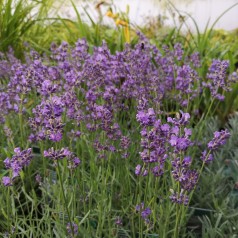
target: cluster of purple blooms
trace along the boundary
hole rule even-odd
[[[202,161],[204,161],[206,163],[211,163],[209,162],[213,161],[213,155],[212,153],[217,150],[223,145],[225,144],[227,140],[230,136],[230,134],[228,130],[226,129],[219,132],[219,131],[214,132],[214,136],[212,140],[209,143],[208,141],[207,147],[208,149],[203,151],[201,157]]]
[[[213,97],[221,101],[223,101],[225,97],[221,94],[219,90],[222,89],[225,91],[229,91],[231,90],[230,83],[234,82],[233,81],[230,77],[228,81],[226,75],[229,65],[229,61],[225,60],[213,60],[213,61],[209,69],[209,73],[208,71],[207,76],[208,81],[207,82],[203,82],[203,86],[209,88],[212,96]]]
[[[212,151],[214,151],[218,149],[220,147],[225,144],[227,140],[230,136],[230,134],[227,129],[223,130],[219,132],[219,131],[214,132],[214,137],[207,145],[208,149]]]
[[[199,178],[199,173],[197,170],[191,169],[192,159],[190,156],[185,156],[189,148],[196,145],[191,141],[190,137],[192,134],[192,130],[187,127],[189,123],[190,117],[189,113],[180,112],[180,114],[176,114],[176,118],[168,117],[167,119],[167,123],[161,123],[161,120],[157,119],[156,114],[152,108],[142,110],[141,106],[136,117],[141,126],[141,150],[140,155],[143,165],[138,164],[135,169],[135,174],[138,176],[147,176],[150,172],[155,176],[162,176],[165,172],[165,167],[166,161],[172,165],[172,169],[171,171],[174,181],[180,185],[180,191],[171,190],[172,194],[170,197],[171,201],[181,204],[188,205],[189,199],[189,193],[195,188]],[[228,131],[224,129],[224,131],[214,133],[214,137],[207,145],[208,149],[202,152],[201,158],[204,163],[207,163],[213,160],[212,152],[216,150],[226,142],[230,135]]]
[[[14,151],[15,154],[11,157],[13,158],[7,158],[4,160],[5,168],[9,170],[10,176],[4,176],[2,179],[4,186],[11,186],[13,182],[13,179],[19,176],[19,174],[22,170],[24,167],[29,165],[33,157],[31,148],[24,150],[20,151],[22,150],[19,148],[15,148]]]
[[[203,91],[203,87],[208,87],[211,91],[213,97],[223,100],[218,90],[222,89],[226,90],[230,90],[230,83],[237,79],[237,77],[227,77],[226,73],[228,66],[228,62],[224,61],[214,60],[207,75],[207,81],[201,86],[201,79],[196,70],[200,66],[199,55],[196,53],[186,58],[180,44],[176,44],[172,50],[165,46],[162,53],[143,36],[139,34],[140,42],[133,48],[126,46],[124,50],[113,55],[110,51],[105,43],[100,47],[95,47],[92,55],[88,53],[89,46],[85,40],[79,40],[76,44],[75,48],[70,47],[65,41],[58,49],[55,44],[51,46],[52,54],[49,59],[40,57],[34,50],[26,60],[26,63],[22,63],[11,57],[11,64],[6,66],[6,61],[3,56],[0,62],[0,67],[8,67],[8,71],[4,70],[0,73],[10,81],[0,90],[0,104],[2,121],[6,114],[12,111],[18,112],[22,105],[24,113],[29,102],[29,95],[39,94],[43,101],[35,109],[35,118],[42,114],[48,114],[46,121],[37,122],[36,126],[41,128],[34,128],[40,133],[39,137],[47,136],[45,130],[50,130],[51,140],[60,140],[62,127],[59,114],[53,125],[53,129],[49,123],[50,115],[45,110],[45,104],[55,102],[48,102],[51,98],[58,97],[57,101],[61,101],[61,105],[67,113],[68,117],[78,123],[83,121],[88,122],[91,118],[88,127],[95,127],[94,120],[98,109],[102,108],[104,115],[97,120],[107,119],[111,124],[113,119],[110,115],[114,114],[116,110],[125,109],[129,106],[124,104],[125,99],[137,99],[143,97],[156,104],[160,104],[165,100],[172,100],[177,102],[183,108]],[[108,124],[100,125],[109,131]],[[103,100],[103,106],[98,102]],[[141,42],[143,42],[144,48],[141,47]],[[39,138],[36,134],[34,139]],[[53,67],[51,61],[54,61]],[[85,100],[79,100],[79,94],[80,98]]]
[[[78,225],[76,223],[72,222],[71,225],[69,222],[66,227],[66,228],[68,236],[68,237],[72,238],[77,236],[78,232]],[[72,230],[73,228],[73,232]]]
[[[170,189],[171,194],[169,198],[170,198],[172,202],[179,204],[182,204],[186,206],[189,204],[189,197],[186,193],[185,195],[185,192],[182,188],[180,192],[176,192],[172,189]]]
[[[53,147],[45,151],[44,152],[44,157],[51,159],[55,165],[57,165],[57,161],[61,160],[65,158],[67,158],[68,166],[66,166],[70,169],[74,169],[77,168],[80,163],[81,162],[79,158],[75,156],[72,152],[67,149],[69,148],[62,148],[59,150],[55,150]]]
[[[140,213],[140,215],[144,221],[147,225],[150,223],[149,217],[151,214],[151,209],[148,207],[145,208],[145,206],[143,202],[141,204],[137,205],[136,204],[135,210]]]
[[[29,118],[29,124],[31,128],[33,133],[29,136],[30,141],[34,142],[37,141],[43,140],[47,138],[51,140],[52,141],[57,142],[61,140],[62,138],[64,123],[62,122],[63,104],[63,103],[60,97],[54,96],[53,97],[46,101],[41,101],[43,102],[39,105],[32,111],[35,116],[34,118]]]
[[[165,46],[162,51],[150,43],[143,35],[139,34],[139,43],[133,48],[126,44],[124,51],[112,54],[104,42],[101,47],[94,47],[93,53],[89,55],[89,46],[85,40],[79,40],[74,48],[64,42],[58,47],[52,43],[50,57],[42,57],[36,52],[32,50],[26,58],[26,62],[22,63],[11,55],[8,55],[9,62],[0,54],[0,77],[6,79],[6,83],[0,88],[0,120],[3,124],[9,116],[20,113],[25,121],[30,132],[28,136],[29,142],[33,144],[43,141],[54,143],[62,142],[65,137],[71,141],[79,140],[82,135],[91,135],[94,140],[92,143],[99,159],[106,159],[108,153],[120,153],[122,158],[129,158],[129,149],[131,142],[129,136],[123,134],[121,122],[118,118],[125,112],[126,116],[125,121],[131,122],[130,112],[135,110],[137,104],[137,110],[136,120],[141,124],[141,149],[140,153],[141,163],[136,165],[135,174],[139,176],[147,176],[150,172],[156,177],[163,176],[166,171],[166,164],[171,163],[173,181],[180,184],[180,191],[172,191],[170,198],[173,202],[188,205],[188,195],[196,186],[199,176],[198,172],[192,168],[192,159],[187,153],[194,144],[191,140],[192,131],[189,127],[190,114],[182,111],[173,118],[168,116],[165,124],[162,119],[157,119],[160,114],[163,119],[164,101],[176,104],[184,111],[188,108],[188,104],[203,93],[204,88],[208,88],[213,98],[220,100],[224,100],[221,90],[229,91],[231,83],[238,80],[237,74],[227,77],[228,61],[214,60],[208,71],[206,82],[202,82],[197,70],[201,65],[198,52],[190,56],[185,56],[181,44],[176,44],[172,50]],[[16,148],[15,154],[11,159],[7,158],[4,162],[11,175],[2,179],[5,186],[11,185],[14,178],[18,176],[24,166],[28,166],[32,158],[31,149],[23,150]],[[57,150],[53,148],[44,151],[44,157],[51,159],[54,164],[63,159],[67,159],[69,169],[75,169],[80,163],[80,159],[66,147]],[[207,150],[202,152],[201,159],[206,163],[213,160],[213,152],[223,145],[229,136],[228,130],[215,132],[214,137],[207,145]],[[146,221],[151,212],[149,208],[144,208],[141,204],[137,210],[141,213],[142,218]],[[10,128],[5,130],[7,138],[11,138]]]

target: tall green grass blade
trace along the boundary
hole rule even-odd
[[[76,24],[79,29],[79,30],[82,34],[82,36],[86,37],[87,35],[85,27],[80,15],[78,10],[77,9],[76,5],[75,4],[72,0],[70,0],[72,5],[77,17],[77,24]]]
[[[85,7],[83,7],[84,11],[88,17],[93,27],[94,27],[98,24],[95,23],[90,15]]]
[[[15,49],[19,50],[23,46],[21,46],[24,37],[32,26],[34,25],[34,16],[31,16],[32,11],[36,6],[35,4],[29,3],[26,1],[21,0],[17,1],[7,0],[9,1],[1,1],[0,24],[0,51],[7,51],[9,46],[11,46]]]

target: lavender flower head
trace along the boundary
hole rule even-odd
[[[141,204],[136,205],[135,210],[140,213],[140,215],[147,225],[148,223],[149,225],[150,220],[149,222],[148,216],[149,217],[151,213],[151,209],[149,207],[145,208],[144,205],[143,201]]]
[[[118,216],[115,221],[115,224],[118,226],[122,226],[123,224],[121,217]]]
[[[184,126],[188,124],[189,123],[190,115],[189,113],[185,113],[182,111],[180,111],[181,115],[178,113],[176,114],[176,118],[167,117],[169,118],[167,118],[167,122],[171,123],[176,126]]]
[[[23,168],[24,167],[29,165],[33,157],[31,148],[24,150],[20,151],[22,150],[18,147],[14,149],[15,154],[11,157],[13,158],[6,158],[4,161],[5,167],[10,170],[11,174],[11,176],[5,176],[2,178],[2,182],[4,186],[11,186],[14,178],[18,176],[20,172]]]
[[[37,174],[35,177],[36,182],[40,185],[42,184],[42,178],[40,174]]]
[[[188,195],[186,195],[183,189],[182,189],[180,193],[176,192],[172,189],[170,189],[171,194],[169,198],[170,198],[171,201],[178,204],[182,204],[186,206],[187,206],[189,202],[189,198]]]
[[[139,111],[137,115],[136,116],[137,121],[143,126],[152,126],[154,123],[156,119],[156,116],[153,108],[149,108],[147,112],[145,111]]]
[[[143,167],[139,164],[138,164],[135,169],[135,173],[137,176],[140,175],[141,171],[141,167]]]
[[[221,101],[223,101],[225,97],[221,94],[219,93],[219,89],[223,89],[225,91],[229,91],[231,90],[230,85],[234,78],[232,80],[231,78],[227,78],[227,72],[229,65],[229,61],[225,60],[213,60],[208,72],[207,77],[208,80],[207,83],[203,82],[203,86],[209,88],[213,97]]]
[[[208,150],[209,149],[212,151],[216,150],[221,146],[225,144],[227,140],[230,136],[230,134],[227,129],[223,130],[219,132],[219,131],[214,132],[214,138],[209,142],[207,146],[208,146]]]
[[[78,225],[77,224],[73,222],[72,224],[68,223],[66,227],[68,236],[71,238],[76,237],[78,233]],[[72,225],[72,229],[71,227]],[[73,232],[72,230],[73,228]]]
[[[171,135],[169,140],[169,144],[173,147],[174,147],[174,152],[176,153],[180,151],[186,151],[188,148],[189,147],[193,145],[189,138],[190,137],[192,133],[191,129],[184,127],[186,125],[189,123],[190,115],[189,113],[183,113],[181,110],[181,117],[178,113],[176,117],[176,118],[167,117],[169,118],[166,120],[174,126],[171,129]]]
[[[6,176],[5,175],[2,179],[2,182],[5,187],[12,186],[12,179],[10,177]]]
[[[203,150],[201,157],[200,157],[202,161],[206,163],[207,164],[213,161],[214,159],[213,155],[212,154],[207,152],[207,150],[205,150],[204,152]]]
[[[33,157],[32,154],[32,150],[31,148],[24,150],[20,151],[22,150],[18,147],[14,149],[14,151],[15,153],[11,159],[10,158],[6,158],[4,161],[5,167],[8,169],[12,170],[12,174],[13,178],[18,176],[20,172],[23,168],[24,166],[28,166],[30,163]]]
[[[69,169],[74,169],[78,167],[78,166],[81,162],[79,158],[75,156],[72,152],[67,149],[69,148],[62,148],[59,150],[55,150],[53,147],[45,151],[44,152],[44,157],[48,158],[52,160],[53,160],[55,166],[57,165],[57,161],[61,160],[65,158],[67,158],[68,166]]]

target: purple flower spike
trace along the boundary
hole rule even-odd
[[[201,157],[202,161],[203,161],[208,164],[209,163],[213,161],[214,159],[213,155],[212,154],[208,154],[206,150],[204,152],[203,150]]]
[[[12,186],[12,179],[9,177],[4,176],[2,179],[2,182],[4,186],[9,187],[7,186]]]
[[[60,150],[56,150],[52,147],[53,148],[48,149],[48,151],[44,151],[44,157],[48,158],[53,160],[55,165],[56,165],[56,161],[61,160],[65,158],[67,158],[68,164],[67,168],[68,167],[70,169],[75,169],[81,163],[80,159],[75,156],[72,152],[67,149],[69,148],[61,148]]]
[[[180,190],[182,191],[180,193],[176,192],[175,192],[171,189],[170,188],[171,193],[172,193],[170,197],[169,197],[170,199],[173,203],[182,204],[186,206],[187,206],[189,202],[189,198],[188,195],[184,194],[184,190]]]
[[[119,217],[117,217],[115,223],[117,226],[122,226],[123,224],[122,219]]]
[[[55,132],[51,132],[49,136],[49,138],[51,141],[58,142],[62,139],[62,135],[63,136],[61,131],[57,131]]]
[[[55,161],[60,160],[66,157],[72,153],[66,148],[62,148],[61,150],[54,150],[53,146],[52,148],[48,149],[48,151],[44,151],[44,157],[45,157],[49,158]]]
[[[225,144],[227,139],[230,137],[230,134],[226,128],[225,130],[219,131],[221,132],[216,131],[214,134],[214,138],[209,142],[207,146],[208,146],[208,150],[209,149],[212,151],[216,150],[221,146]]]
[[[184,174],[184,179],[181,183],[183,189],[187,191],[190,191],[194,189],[198,181],[198,172],[195,170],[187,170]]]
[[[144,209],[141,213],[141,217],[144,219],[146,219],[151,213],[151,209],[149,208]]]
[[[149,108],[147,112],[141,111],[140,110],[136,116],[137,121],[143,126],[152,126],[154,123],[156,119],[156,116],[153,108]]]
[[[182,137],[178,137],[174,135],[172,135],[170,141],[169,141],[171,146],[175,147],[178,151],[185,151],[188,147],[192,145],[191,141],[187,138]]]
[[[174,118],[168,117],[167,120],[169,122],[176,126],[182,126],[182,125],[184,126],[188,124],[189,123],[190,115],[189,113],[185,113],[182,111],[180,111],[181,115],[177,114],[176,118]]]
[[[221,101],[223,101],[225,97],[217,91],[219,91],[219,89],[223,89],[225,91],[230,91],[231,89],[231,83],[238,80],[236,79],[238,78],[230,77],[227,78],[227,72],[229,65],[229,61],[225,60],[213,60],[208,72],[207,77],[208,81],[206,82],[207,83],[203,82],[203,86],[209,88],[213,97]]]
[[[12,178],[10,178],[11,180],[19,175],[20,172],[23,168],[24,167],[29,165],[33,157],[32,154],[32,150],[31,148],[24,150],[20,151],[22,150],[18,147],[14,149],[15,155],[10,159],[11,158],[6,158],[4,161],[4,163],[7,169],[10,169],[12,172]],[[10,187],[11,182],[8,177],[2,177],[4,178],[3,181],[4,184],[8,184]]]
[[[5,167],[8,169],[12,168],[11,167],[11,162],[10,158],[6,158],[4,161]]]
[[[140,213],[141,218],[142,217],[146,224],[148,224],[150,222],[148,218],[149,217],[151,213],[151,209],[149,207],[145,208],[144,205],[143,201],[141,204],[136,205],[135,210]]]
[[[73,156],[75,155],[71,156],[68,158],[68,166],[66,166],[70,169],[74,169],[78,167],[81,162],[79,158],[75,157]]]
[[[72,225],[69,223],[68,223],[66,227],[67,231],[68,234],[70,238],[74,237],[77,236],[78,232],[78,225],[77,224],[73,222]],[[70,227],[72,226],[72,228]],[[73,228],[73,232],[72,230]],[[74,236],[73,235],[74,233]]]
[[[137,176],[140,175],[141,171],[141,165],[137,165],[135,169],[135,173]]]
[[[120,144],[122,148],[122,149],[127,150],[130,144],[130,139],[126,136],[122,136],[121,139],[121,143]]]
[[[142,211],[140,210],[144,209],[144,202],[143,202],[140,204],[136,205],[135,210],[138,211]]]
[[[182,167],[186,168],[190,167],[190,166],[192,162],[191,158],[192,157],[188,156],[184,158],[182,163]]]
[[[37,174],[35,177],[36,182],[37,182],[40,186],[42,182],[42,178],[40,174]]]

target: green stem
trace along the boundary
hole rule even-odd
[[[203,114],[200,119],[198,123],[197,122],[197,127],[200,126],[201,122],[206,120],[210,112],[212,107],[215,100],[214,98],[213,98],[211,103],[206,113],[207,114]],[[202,130],[201,128],[200,132]],[[203,124],[202,127],[203,129]]]
[[[57,161],[57,172],[59,177],[61,190],[62,190],[63,197],[66,211],[68,216],[71,230],[73,236],[74,236],[74,232],[72,223],[71,218],[68,207],[68,205],[64,189],[63,184],[62,178],[61,174],[59,161]]]
[[[207,155],[206,156],[205,160],[203,162],[200,170],[198,175],[198,179],[197,182],[198,182],[200,178],[204,168],[206,159],[208,158],[211,152],[211,150],[209,150]],[[189,197],[189,201],[188,204],[190,204],[192,198],[197,186],[197,183],[194,187],[194,188],[191,192]],[[187,212],[188,206],[186,206],[185,209],[185,215]]]
[[[20,142],[22,149],[23,147],[23,143],[24,139],[23,136],[24,138],[23,125],[23,95],[21,95],[20,102],[20,106],[18,115],[19,117],[19,122],[20,126],[19,124],[20,130],[20,138],[21,142]]]
[[[176,221],[174,234],[174,238],[177,238],[178,236],[179,231],[178,227],[179,223],[180,213],[179,206],[181,205],[177,204],[176,205]]]
[[[8,187],[7,190],[7,217],[8,217],[7,221],[7,225],[9,234],[10,234],[10,228],[11,230],[10,223],[10,211],[9,207],[10,195],[10,187]]]

